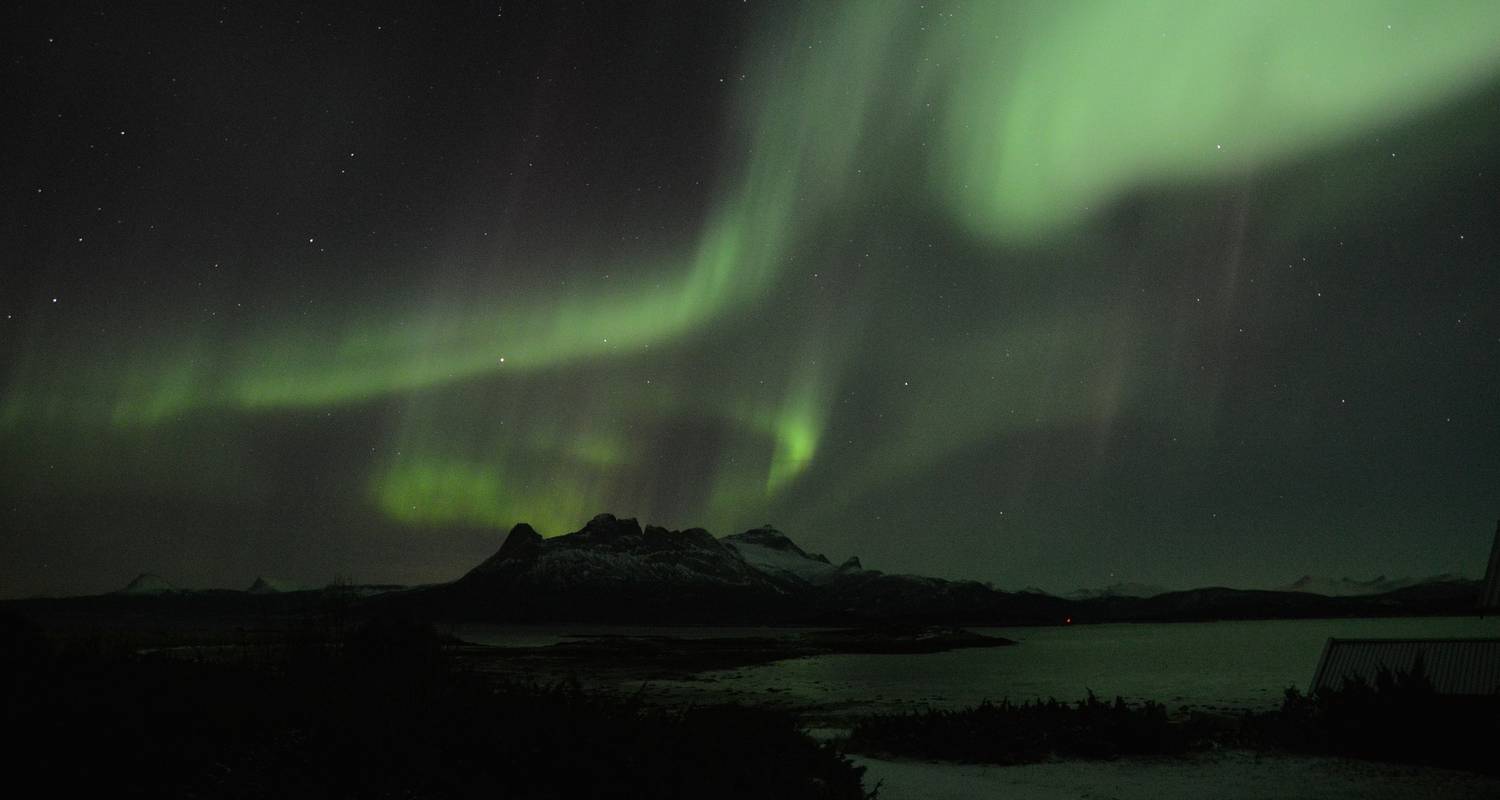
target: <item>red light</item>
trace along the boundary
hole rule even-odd
[[[1068,616],[1065,620],[1065,624],[1072,624],[1072,618]]]

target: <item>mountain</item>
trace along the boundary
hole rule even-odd
[[[602,513],[574,532],[546,539],[526,523],[516,525],[491,557],[452,583],[383,594],[365,600],[373,613],[392,612],[452,621],[637,623],[642,624],[991,625],[1450,614],[1471,612],[1478,594],[1478,582],[1460,580],[1418,584],[1382,594],[1332,597],[1302,592],[1243,590],[1213,587],[1169,593],[1139,584],[1118,584],[1084,598],[1061,598],[1038,591],[1005,592],[984,583],[889,573],[864,568],[856,557],[835,568],[825,556],[805,551],[783,532],[767,525],[719,539],[700,528],[676,531]]]
[[[797,607],[794,589],[785,580],[753,568],[738,552],[699,527],[677,532],[602,513],[575,532],[546,540],[525,522],[514,526],[497,552],[453,584],[414,590],[387,601],[401,605],[414,604],[447,617],[505,621],[682,622],[754,622],[793,616]]]
[[[363,614],[392,614],[452,622],[818,625],[822,626],[989,626],[1078,623],[1473,614],[1480,594],[1480,582],[1461,579],[1334,581],[1331,586],[1308,577],[1293,584],[1299,591],[1242,590],[1217,587],[1165,592],[1140,584],[1119,584],[1069,599],[1036,590],[1005,592],[983,583],[866,570],[855,556],[836,567],[825,556],[804,550],[783,533],[768,525],[718,539],[699,527],[676,531],[600,513],[576,532],[546,539],[524,522],[514,527],[494,554],[452,583],[413,587],[334,584],[321,591],[302,591],[262,577],[247,591],[182,591],[155,574],[142,574],[119,592],[91,597],[5,601],[2,606],[68,624],[89,624],[127,608],[136,613],[141,595],[183,619],[260,619],[269,611],[287,614],[324,613],[330,595],[346,599]],[[1305,589],[1339,592],[1326,596]]]
[[[823,555],[805,552],[783,533],[768,525],[720,539],[749,565],[786,586],[802,600],[801,612],[807,620],[840,623],[919,623],[1057,621],[1065,617],[1055,597],[1002,592],[975,581],[957,581],[864,569],[858,557],[851,557],[837,568]]]
[[[256,578],[254,582],[246,591],[252,594],[273,594],[299,591],[303,589],[291,582],[273,578],[267,578],[262,576]]]
[[[1478,599],[1480,582],[1460,579],[1419,584],[1380,594],[1332,597],[1309,593],[1212,587],[1170,592],[1149,598],[1109,597],[1077,602],[1072,617],[1078,621],[1197,621],[1239,619],[1268,619],[1456,615],[1473,613]]]
[[[888,574],[864,568],[856,557],[835,568],[825,556],[808,552],[770,525],[717,539],[699,527],[678,532],[601,513],[576,532],[546,539],[524,522],[512,529],[496,553],[452,584],[412,590],[380,601],[381,605],[457,620],[757,624],[920,623],[951,622],[990,623],[1055,621],[1063,619],[1061,600],[1037,594],[1006,594],[976,582]]]
[[[817,584],[832,580],[843,568],[835,568],[824,555],[808,554],[783,533],[768,525],[742,533],[724,537],[720,541],[732,550],[748,565],[769,576]],[[852,558],[844,564],[851,569],[860,569],[858,558]]]
[[[1077,600],[1085,600],[1114,597],[1124,597],[1147,598],[1167,593],[1169,589],[1155,585],[1131,582],[1118,582],[1099,589],[1080,589],[1066,594],[1067,598]]]
[[[1461,576],[1446,574],[1419,579],[1409,578],[1390,579],[1383,575],[1364,581],[1348,578],[1339,578],[1317,577],[1306,575],[1283,587],[1279,587],[1276,591],[1303,592],[1332,597],[1340,597],[1383,594],[1418,585],[1463,580]]]
[[[151,573],[141,573],[124,588],[117,590],[116,594],[131,595],[160,595],[178,591],[175,587],[162,577]]]
[[[247,589],[246,593],[258,595],[266,595],[296,593],[317,593],[328,596],[339,596],[347,598],[363,598],[385,593],[404,590],[407,586],[386,584],[355,584],[342,581],[337,581],[319,589],[314,588],[292,581],[261,576]]]
[[[336,582],[315,591],[327,596],[336,596],[358,598],[365,598],[388,593],[404,591],[412,587],[396,584],[355,584]],[[304,591],[299,589],[291,591]]]
[[[653,525],[643,529],[635,519],[619,519],[609,514],[599,514],[574,533],[546,540],[524,522],[512,529],[499,551],[459,580],[459,585],[474,584],[494,585],[498,580],[521,589],[580,588],[602,587],[620,589],[637,583],[688,587],[763,587],[766,577],[701,528],[673,532]]]

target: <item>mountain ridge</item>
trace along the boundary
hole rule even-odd
[[[718,538],[703,529],[670,530],[600,513],[577,531],[546,539],[524,522],[513,527],[495,554],[454,582],[387,596],[384,601],[416,613],[462,621],[738,624],[858,624],[1031,625],[1077,622],[1146,621],[1465,613],[1478,583],[1460,580],[1414,585],[1377,595],[1323,596],[1304,592],[1207,587],[1173,592],[1136,584],[1120,584],[1084,597],[1060,597],[1037,591],[1007,592],[981,582],[889,573],[863,568],[856,556],[835,567],[825,556],[804,550],[786,534],[769,525]]]
[[[288,612],[316,613],[334,595],[370,614],[393,614],[451,622],[859,626],[878,625],[994,626],[1079,623],[1463,614],[1474,613],[1480,582],[1447,576],[1428,581],[1399,580],[1401,587],[1373,594],[1320,595],[1304,591],[1252,590],[1211,587],[1162,592],[1142,584],[1119,584],[1078,597],[1057,596],[1035,588],[1007,592],[982,582],[890,573],[866,568],[853,555],[836,568],[826,556],[808,551],[770,524],[718,538],[702,528],[674,530],[600,513],[574,532],[546,539],[526,522],[514,525],[494,553],[454,581],[417,587],[334,584],[321,590],[305,590],[262,577],[248,590],[181,590],[156,575],[144,573],[123,590],[93,597],[4,601],[8,606],[54,609],[149,603],[177,609],[220,607],[246,610],[272,604]],[[1358,585],[1384,587],[1381,577]]]
[[[1307,574],[1288,584],[1277,588],[1278,591],[1303,592],[1332,597],[1354,596],[1383,594],[1420,585],[1467,579],[1462,576],[1449,573],[1445,573],[1424,578],[1389,578],[1382,574],[1366,581],[1346,577],[1334,578]]]

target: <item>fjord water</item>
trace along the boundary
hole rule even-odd
[[[1500,637],[1500,618],[1440,617],[1436,618],[1339,619],[1078,625],[1055,627],[981,628],[976,631],[1019,641],[1018,646],[961,650],[925,655],[830,655],[704,673],[689,681],[652,681],[646,691],[687,700],[725,699],[850,710],[902,710],[963,707],[987,700],[1080,699],[1090,690],[1106,700],[1117,695],[1133,701],[1156,700],[1175,710],[1182,707],[1225,710],[1275,708],[1288,686],[1305,691],[1327,638],[1445,638]],[[469,628],[456,632],[469,641],[505,646],[533,646],[561,641],[564,637],[605,633],[686,637],[796,635],[797,630],[770,628],[549,628]]]
[[[792,660],[711,674],[723,685],[748,696],[768,692],[811,703],[891,708],[962,707],[988,700],[1079,699],[1091,690],[1100,697],[1161,701],[1170,708],[1261,709],[1276,707],[1288,686],[1306,690],[1327,638],[1459,638],[1500,636],[1500,618],[1447,617],[1433,618],[1282,620],[1197,623],[1076,625],[1057,627],[976,629],[983,633],[1020,641],[1016,647],[962,650],[926,655],[844,655]]]

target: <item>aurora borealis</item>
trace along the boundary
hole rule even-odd
[[[1500,505],[1500,47],[1500,7],[1491,2],[1136,2],[623,4],[613,9],[522,3],[425,13],[403,5],[11,9],[3,266],[0,270],[0,571],[7,594],[106,590],[147,569],[187,585],[242,585],[258,574],[407,582],[451,579],[491,551],[515,521],[564,534],[600,510],[723,535],[771,521],[810,549],[880,568],[1062,590],[1128,580],[1174,585],[1274,586],[1302,575],[1477,573]]]

